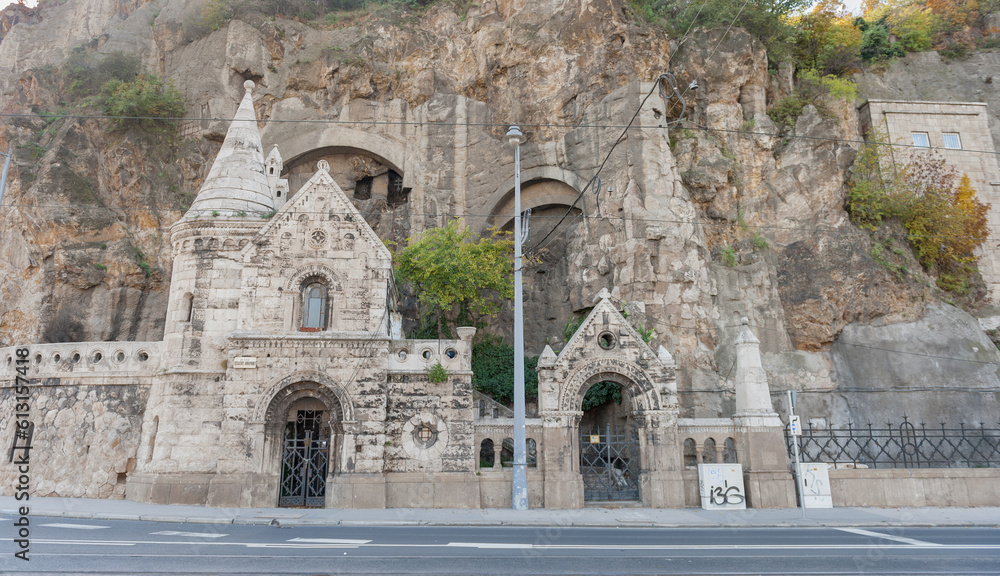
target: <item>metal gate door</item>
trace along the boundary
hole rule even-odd
[[[299,410],[295,422],[289,422],[286,431],[282,459],[282,477],[280,486],[279,507],[323,507],[325,503],[325,491],[329,451],[328,442],[321,430],[322,411]]]
[[[581,470],[584,483],[584,500],[589,501],[639,500],[638,480],[640,469],[640,461],[637,432],[633,426],[612,427],[609,423],[602,427],[592,428],[589,432],[581,430],[580,438]]]

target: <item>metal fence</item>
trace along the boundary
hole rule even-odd
[[[802,460],[806,462],[822,462],[881,468],[1000,468],[1000,428],[986,428],[984,423],[974,426],[947,427],[943,422],[940,426],[914,425],[904,416],[902,424],[886,423],[885,427],[877,428],[872,424],[858,429],[850,425],[845,429],[815,429],[811,424],[799,437]],[[786,427],[786,437],[789,456],[793,454],[794,437],[789,435]]]

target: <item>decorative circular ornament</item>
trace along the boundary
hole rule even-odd
[[[325,160],[321,160],[317,162],[317,169],[325,172],[329,172],[330,168],[330,167],[329,163]]]
[[[317,249],[321,248],[326,245],[327,241],[327,234],[322,230],[317,229],[310,232],[308,236],[308,243],[311,248]]]
[[[429,460],[439,457],[447,447],[449,438],[448,427],[446,422],[438,416],[427,411],[414,416],[404,424],[402,431],[402,446],[407,455],[418,460]]]

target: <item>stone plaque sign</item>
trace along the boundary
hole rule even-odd
[[[829,473],[830,463],[800,463],[799,467],[803,488],[803,503],[806,508],[833,508],[831,486],[829,480]]]
[[[256,368],[256,357],[235,357],[234,360],[234,369],[251,369]]]
[[[746,503],[741,464],[698,464],[699,482],[702,508],[708,510],[746,509]]]

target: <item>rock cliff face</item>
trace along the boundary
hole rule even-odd
[[[928,350],[963,340],[985,348],[975,353],[1000,361],[966,313],[941,304],[921,282],[902,283],[869,256],[871,239],[848,222],[844,189],[859,133],[854,107],[833,103],[827,118],[811,106],[783,133],[766,114],[767,106],[791,92],[792,70],[769,73],[764,49],[740,30],[696,31],[679,43],[656,28],[636,25],[620,0],[502,0],[463,8],[443,2],[415,15],[390,11],[357,14],[320,26],[280,18],[246,17],[214,31],[204,28],[200,0],[80,0],[24,12],[3,12],[0,62],[0,111],[10,115],[0,128],[0,146],[15,145],[15,161],[0,218],[0,342],[160,338],[172,265],[165,233],[190,202],[210,166],[247,78],[260,85],[254,97],[265,146],[279,145],[293,193],[321,158],[383,238],[398,242],[457,215],[477,231],[510,224],[513,154],[502,138],[509,123],[519,123],[529,139],[521,148],[525,198],[533,207],[531,239],[538,262],[526,275],[528,354],[538,353],[546,342],[562,346],[564,324],[593,305],[593,296],[604,287],[676,357],[684,416],[731,416],[733,340],[745,315],[762,343],[773,389],[800,388],[805,406],[835,423],[890,416],[891,407],[868,410],[864,379],[884,376],[874,364],[858,373],[849,350],[868,345],[907,353],[909,328],[932,320],[956,332],[940,342],[930,333],[922,345]],[[88,54],[134,53],[150,69],[171,79],[187,99],[188,117],[176,142],[108,131],[107,121],[93,118],[53,119],[46,114],[66,111],[67,80],[59,70],[73,49],[82,46]],[[954,99],[909,76],[953,74],[965,100],[988,99],[995,120],[1000,102],[985,76],[1000,69],[993,52],[945,65],[930,55],[911,55],[881,76],[866,75],[860,80],[863,96]],[[996,414],[998,376],[958,364],[939,370],[940,388],[965,380],[971,370],[991,399],[966,414]],[[667,124],[678,115],[677,101],[653,92],[624,138],[618,138],[662,71],[674,74],[687,106],[685,127]],[[599,191],[569,208],[607,156]]]

